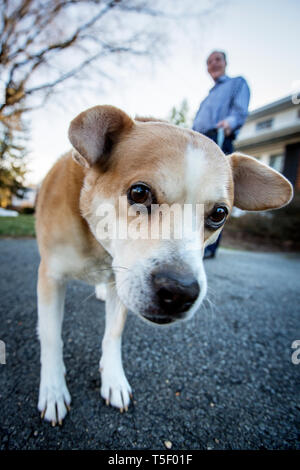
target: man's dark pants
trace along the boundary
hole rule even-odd
[[[205,248],[204,258],[207,257],[214,257],[215,255],[221,239],[222,231],[215,243],[212,244]],[[233,153],[234,148],[233,147],[233,142],[234,138],[230,137],[225,137],[222,147],[222,151],[227,155]],[[217,131],[218,130],[215,129],[208,131],[205,135],[213,140],[217,143]]]

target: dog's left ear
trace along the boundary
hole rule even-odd
[[[133,120],[123,111],[115,107],[107,105],[93,107],[79,114],[71,123],[69,129],[69,139],[75,150],[73,156],[78,163],[84,166],[89,167],[93,166],[96,162],[104,163],[118,138],[121,133],[125,130],[129,130],[134,124]]]
[[[234,205],[239,208],[244,210],[255,211],[273,209],[279,208],[284,206],[290,202],[293,196],[293,188],[290,182],[282,175],[268,166],[260,162],[255,158],[238,153],[234,153],[229,156],[233,173],[234,187]]]

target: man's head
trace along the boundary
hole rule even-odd
[[[227,63],[226,59],[226,55],[223,51],[219,51],[215,50],[208,56],[207,61],[207,70],[215,82],[219,77],[220,77],[225,74],[225,71]]]

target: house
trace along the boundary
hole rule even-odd
[[[241,152],[255,157],[279,171],[289,179],[296,189],[300,190],[300,107],[299,100],[292,96],[288,96],[284,98],[266,105],[250,112],[246,122],[241,130],[235,143],[235,149]]]

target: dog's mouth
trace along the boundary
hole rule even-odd
[[[173,323],[182,318],[183,317],[173,317],[165,315],[156,315],[142,314],[142,317],[149,322],[161,325],[165,325]]]
[[[177,321],[173,318],[169,317],[162,317],[143,315],[143,318],[151,322],[151,323],[155,323],[160,325],[174,323],[172,322]]]

